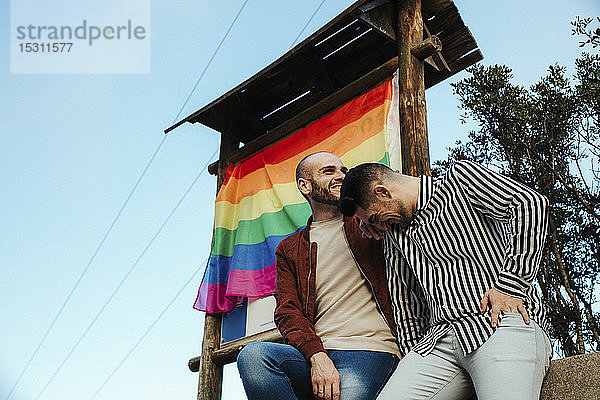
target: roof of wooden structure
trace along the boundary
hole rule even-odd
[[[395,36],[394,0],[359,0],[319,30],[261,71],[220,97],[165,130],[165,134],[186,122],[203,124],[245,144],[269,133],[285,130],[290,133],[304,126],[389,78],[395,69],[398,51]],[[425,31],[438,37],[442,43],[441,54],[446,67],[439,69],[425,63],[425,84],[428,88],[459,72],[483,58],[473,37],[463,22],[455,5],[451,0],[422,0],[422,11]]]

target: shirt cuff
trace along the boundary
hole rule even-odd
[[[525,299],[525,291],[528,287],[530,285],[518,276],[510,273],[506,271],[501,271],[499,275],[498,279],[494,284],[494,288],[499,291],[503,293],[511,296],[520,298]]]

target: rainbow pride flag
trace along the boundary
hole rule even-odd
[[[225,181],[217,196],[215,206],[215,225],[210,256],[193,308],[211,313],[230,311],[242,297],[262,297],[272,294],[275,288],[275,249],[282,239],[304,227],[310,214],[310,207],[297,189],[295,179],[295,168],[302,158],[314,152],[327,151],[338,155],[348,168],[364,162],[380,162],[400,169],[397,94],[397,75],[393,78],[292,135],[274,144],[227,169]]]

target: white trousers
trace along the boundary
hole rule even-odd
[[[452,329],[438,341],[433,351],[424,357],[412,351],[402,359],[378,399],[383,400],[451,400],[474,399],[476,394],[478,400],[538,400],[543,379],[549,367],[551,355],[551,345],[545,332],[532,320],[527,326],[519,313],[506,313],[499,324],[497,330],[481,347],[467,355],[463,354]]]

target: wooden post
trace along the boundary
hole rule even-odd
[[[212,355],[219,347],[221,336],[221,326],[222,316],[220,313],[214,314],[205,313],[204,332],[202,347],[202,355],[200,365],[198,391],[197,400],[220,400],[222,389],[223,367],[212,362]]]
[[[211,314],[207,313],[205,315],[203,340],[202,345],[202,352],[199,371],[198,400],[220,400],[222,392],[223,365],[216,364],[213,360],[213,353],[219,349],[221,338],[221,331],[222,313]],[[225,170],[227,166],[227,156],[238,149],[239,141],[223,133],[221,133],[221,139],[217,181],[217,192],[225,180]]]
[[[396,33],[398,49],[399,111],[400,138],[402,157],[402,172],[407,175],[416,176],[430,173],[430,166],[426,114],[424,72],[424,62],[411,54],[411,48],[423,41],[423,25],[421,9],[421,0],[397,0],[397,16]]]

